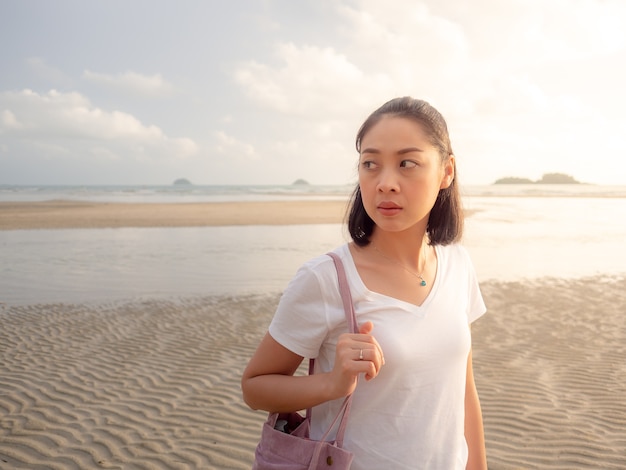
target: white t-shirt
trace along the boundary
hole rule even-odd
[[[467,461],[467,447],[464,435],[464,402],[467,358],[471,347],[470,324],[486,311],[471,260],[462,245],[454,244],[446,246],[435,246],[437,257],[437,274],[430,292],[421,307],[368,290],[358,274],[348,246],[344,245],[335,250],[344,263],[359,325],[368,320],[374,323],[373,334],[381,346],[385,357],[385,364],[376,378],[368,382],[360,378],[354,395],[343,446],[354,453],[353,470],[389,469],[464,469]],[[324,255],[304,263],[285,291],[269,328],[269,333],[277,342],[298,355],[315,358],[315,373],[332,370],[337,339],[340,334],[348,332],[338,287],[337,274],[331,257]],[[311,437],[319,440],[330,424],[343,400],[339,399],[313,408]],[[416,281],[416,289],[422,288]]]

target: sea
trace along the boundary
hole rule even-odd
[[[0,230],[0,306],[116,302],[156,299],[173,299],[200,296],[276,295],[282,291],[302,263],[349,240],[342,224],[206,227],[25,230]],[[463,242],[472,257],[479,280],[492,282],[527,281],[534,289],[546,279],[626,277],[626,186],[576,185],[470,185],[462,188],[463,200],[468,214]],[[144,186],[25,186],[0,185],[0,202],[65,200],[76,201],[148,203],[307,200],[348,200],[353,185],[273,185],[211,186],[189,185]]]

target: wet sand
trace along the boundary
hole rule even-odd
[[[277,225],[339,223],[343,221],[346,209],[346,201],[290,201],[195,203],[115,203],[71,201],[47,201],[43,202],[0,202],[0,230],[33,229],[148,227],[181,227],[235,225]]]

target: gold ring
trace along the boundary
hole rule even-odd
[[[360,349],[359,360],[363,360],[363,349]]]

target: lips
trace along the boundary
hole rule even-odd
[[[385,201],[380,203],[377,207],[378,211],[383,215],[387,216],[391,216],[395,215],[401,211],[402,207],[395,203],[390,201]]]

